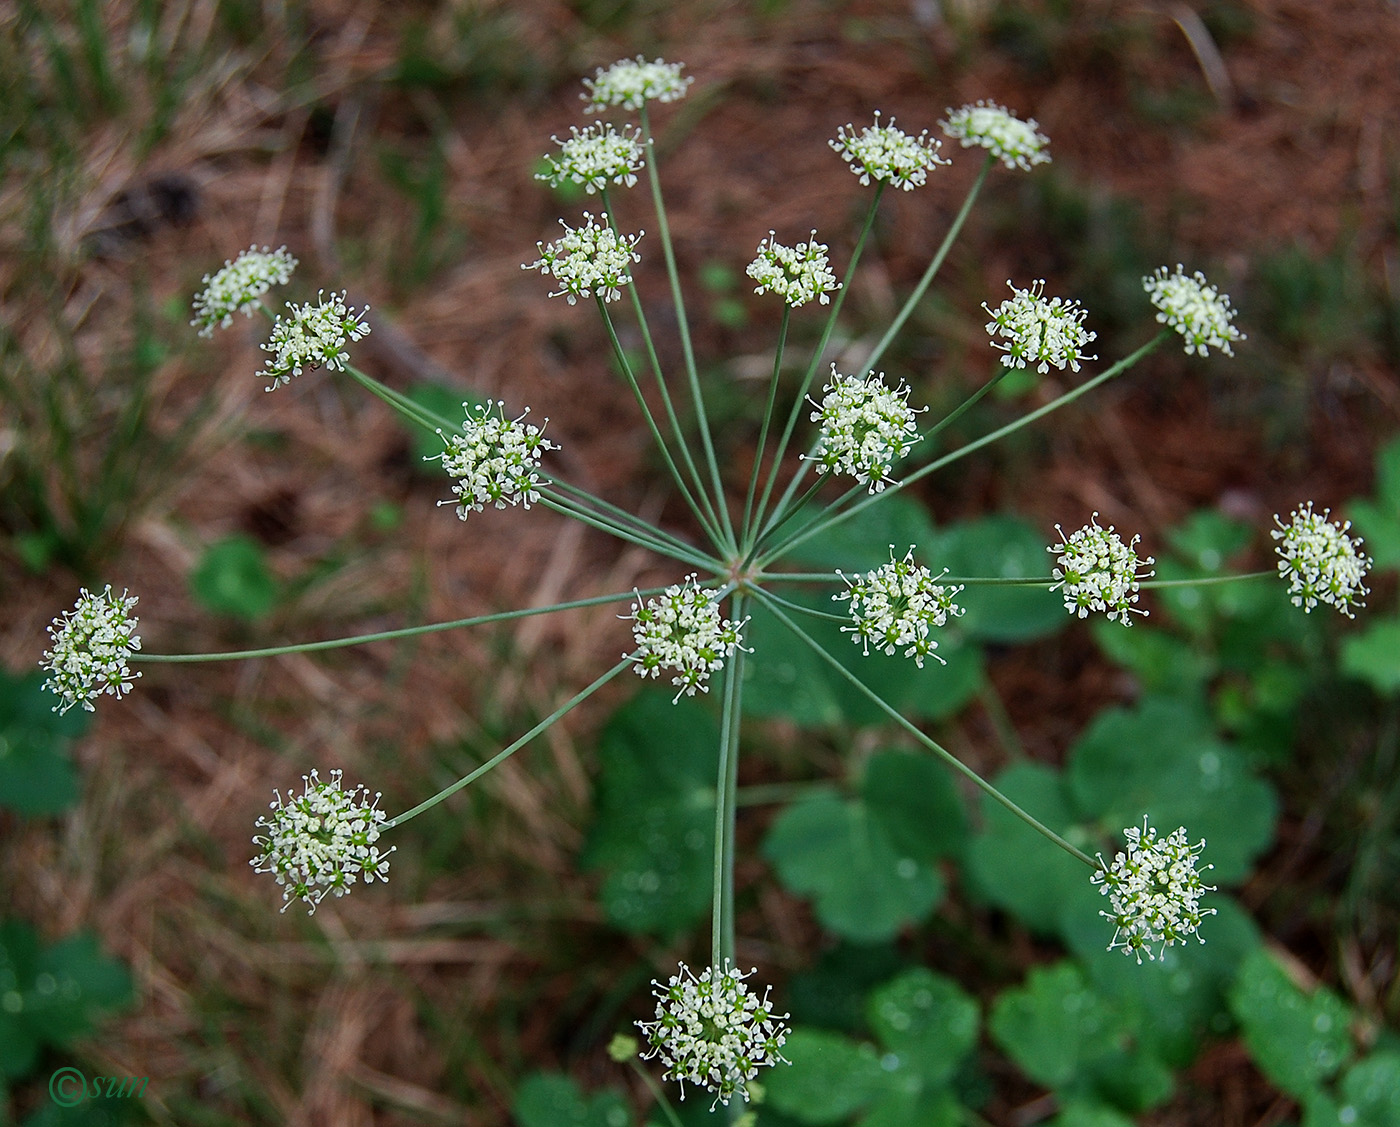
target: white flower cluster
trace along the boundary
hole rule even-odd
[[[457,498],[438,501],[439,505],[455,503],[458,517],[465,521],[471,512],[481,512],[488,503],[501,510],[508,505],[523,504],[526,509],[539,498],[537,470],[544,451],[560,448],[543,437],[542,429],[522,422],[529,408],[514,420],[505,419],[503,402],[478,405],[463,404],[467,414],[460,433],[439,433],[448,447],[442,454],[429,456],[426,460],[440,459],[446,472],[455,479],[452,489]]]
[[[349,360],[347,343],[360,340],[370,332],[370,326],[362,319],[369,306],[357,312],[345,305],[345,292],[325,298],[320,291],[316,303],[297,306],[288,302],[286,315],[279,315],[275,321],[269,341],[260,346],[274,357],[258,375],[273,379],[265,390],[269,392],[299,376],[303,370],[315,370],[323,365],[332,370],[343,371]]]
[[[666,1067],[664,1078],[680,1081],[683,1099],[686,1080],[715,1094],[715,1104],[727,1105],[735,1093],[749,1100],[748,1082],[756,1077],[760,1067],[789,1062],[780,1054],[787,1037],[786,1014],[775,1014],[768,1000],[768,987],[761,999],[743,981],[756,972],[756,967],[743,975],[726,962],[722,968],[707,967],[697,978],[684,963],[665,987],[653,980],[657,1020],[637,1023],[651,1047],[644,1060],[659,1056]]]
[[[649,100],[669,103],[684,97],[693,79],[680,76],[684,63],[667,63],[660,59],[649,63],[639,54],[635,60],[623,59],[606,68],[598,68],[594,79],[583,79],[587,91],[579,96],[587,103],[586,112],[597,112],[610,106],[620,106],[629,110],[639,110]]]
[[[864,127],[858,136],[852,123],[841,127],[836,138],[829,141],[830,146],[848,163],[862,185],[868,186],[872,180],[885,182],[907,191],[926,183],[928,169],[951,163],[937,154],[942,142],[928,137],[927,130],[914,137],[894,127],[894,117],[887,126],[880,123],[880,113],[876,110],[874,126]]]
[[[571,228],[560,219],[565,232],[563,237],[547,244],[536,243],[542,257],[532,263],[522,265],[522,269],[539,269],[542,274],[554,277],[561,288],[550,297],[565,296],[571,306],[579,299],[596,295],[605,302],[619,299],[621,287],[631,282],[630,265],[641,260],[634,248],[644,233],[639,231],[636,235],[620,235],[614,231],[605,213],[601,224],[595,223],[591,213],[584,211],[585,227]]]
[[[636,183],[637,173],[644,167],[643,150],[638,141],[640,130],[618,132],[610,123],[598,123],[580,130],[575,126],[570,127],[572,136],[566,140],[552,137],[561,150],[557,157],[545,155],[549,168],[534,177],[556,188],[568,181],[580,185],[590,194],[606,187],[609,182],[630,187]]]
[[[198,327],[200,336],[209,337],[215,328],[227,328],[232,322],[234,313],[241,312],[250,316],[259,307],[260,299],[272,285],[286,284],[298,263],[287,251],[285,245],[274,252],[264,246],[260,252],[255,244],[232,261],[226,260],[224,267],[212,275],[206,274],[202,280],[205,287],[193,300],[194,319],[189,324]]]
[[[1044,284],[1042,279],[1034,281],[1030,289],[1018,289],[1008,280],[1014,296],[993,310],[984,303],[983,307],[993,319],[986,324],[986,331],[993,336],[992,346],[1007,353],[1004,364],[1010,369],[1019,369],[1035,363],[1038,373],[1045,374],[1051,365],[1062,371],[1067,365],[1073,371],[1079,371],[1081,361],[1098,359],[1084,352],[1085,346],[1096,338],[1096,334],[1083,328],[1086,311],[1073,299],[1066,301],[1058,296],[1048,301],[1043,298]]]
[[[1143,277],[1143,286],[1152,303],[1159,310],[1155,319],[1178,332],[1186,342],[1185,353],[1208,356],[1208,346],[1217,348],[1233,357],[1231,341],[1248,339],[1231,323],[1235,314],[1229,297],[1210,284],[1200,270],[1188,277],[1179,263],[1175,273],[1170,273],[1167,267],[1159,267],[1154,275]]]
[[[658,677],[662,668],[675,672],[671,683],[679,688],[674,701],[683,694],[693,696],[697,690],[708,692],[709,673],[723,668],[723,659],[741,645],[741,631],[748,619],[738,622],[722,619],[717,600],[712,592],[700,587],[694,574],[683,583],[669,586],[663,595],[632,605],[632,614],[621,617],[633,621],[633,632],[637,650],[631,655],[636,673],[643,677]]]
[[[1055,525],[1063,541],[1046,549],[1059,554],[1053,575],[1058,581],[1050,590],[1062,589],[1066,609],[1080,618],[1086,618],[1091,611],[1105,611],[1110,621],[1118,620],[1125,626],[1132,626],[1129,611],[1145,615],[1146,611],[1130,606],[1138,600],[1139,582],[1138,569],[1154,563],[1153,557],[1139,559],[1134,549],[1140,538],[1136,536],[1126,545],[1110,525],[1106,530],[1098,525],[1096,511],[1090,523],[1066,538],[1060,525]],[[1155,572],[1147,571],[1143,577],[1150,577]]]
[[[1350,520],[1340,525],[1328,520],[1330,509],[1318,516],[1309,501],[1294,511],[1287,526],[1275,515],[1276,528],[1270,535],[1277,541],[1276,552],[1281,557],[1278,566],[1279,575],[1288,581],[1292,603],[1308,612],[1320,602],[1335,606],[1344,615],[1354,618],[1353,605],[1364,606],[1358,599],[1370,593],[1362,581],[1374,561],[1359,552],[1363,539],[1349,536]]]
[[[322,783],[315,769],[304,780],[304,795],[286,800],[275,790],[276,798],[270,805],[273,815],[260,817],[255,825],[268,831],[252,838],[262,852],[250,862],[256,872],[272,873],[283,887],[284,912],[294,898],[306,901],[312,914],[328,892],[338,897],[345,895],[360,875],[369,884],[376,878],[387,882],[388,858],[394,847],[382,853],[376,845],[387,816],[376,807],[381,795],[375,792],[371,803],[368,788],[359,786],[343,791],[340,770],[331,771],[330,782]]]
[[[850,589],[833,596],[834,601],[849,600],[854,626],[842,627],[842,632],[849,632],[867,655],[871,644],[889,656],[904,646],[904,657],[913,656],[920,669],[926,656],[944,662],[934,651],[939,643],[930,635],[933,628],[944,626],[950,617],[960,616],[964,611],[952,601],[964,587],[957,585],[944,586],[937,583],[928,568],[914,564],[912,545],[902,560],[895,560],[891,544],[891,562],[863,576],[850,577],[838,571]]]
[[[1197,931],[1203,918],[1216,913],[1214,908],[1201,909],[1198,902],[1205,891],[1215,891],[1215,886],[1204,884],[1195,864],[1205,845],[1204,839],[1191,847],[1183,826],[1161,841],[1145,816],[1142,830],[1132,826],[1123,832],[1129,848],[1117,854],[1110,868],[1099,854],[1100,869],[1090,879],[1110,901],[1110,910],[1099,913],[1115,924],[1116,931],[1108,949],[1122,947],[1126,955],[1135,955],[1140,964],[1145,950],[1150,960],[1159,957],[1166,947],[1195,935],[1203,943]],[[1151,951],[1152,944],[1161,944],[1156,955]]]
[[[128,664],[129,655],[141,649],[141,642],[135,631],[138,619],[129,613],[139,599],[124,592],[117,597],[109,584],[101,594],[93,595],[84,587],[73,609],[54,619],[49,628],[53,649],[43,654],[42,668],[50,673],[43,686],[63,699],[52,710],[65,713],[79,703],[87,712],[95,711],[92,700],[106,692],[118,698],[130,691],[131,683],[140,673],[131,673]]]
[[[814,228],[809,241],[790,247],[777,243],[775,233],[770,230],[769,237],[759,244],[755,260],[749,264],[745,273],[757,282],[754,293],[773,292],[780,296],[789,307],[796,308],[816,298],[824,305],[830,302],[829,293],[839,288],[835,275],[830,271],[827,245],[816,241]]]
[[[825,385],[822,402],[810,416],[811,421],[821,423],[819,441],[811,459],[817,462],[817,473],[837,472],[852,475],[872,493],[883,492],[894,461],[904,456],[918,440],[915,419],[919,412],[907,405],[909,388],[902,383],[894,390],[887,389],[880,376],[872,372],[865,378],[840,374],[832,364],[832,380]]]
[[[1049,138],[1038,132],[1038,124],[1033,118],[1023,122],[1007,109],[992,102],[982,100],[974,104],[966,105],[957,110],[947,109],[948,118],[939,124],[948,136],[960,140],[963,147],[979,146],[986,149],[1009,169],[1019,168],[1028,171],[1034,165],[1047,162],[1051,159],[1045,148],[1049,142]]]

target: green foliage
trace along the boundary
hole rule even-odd
[[[567,1075],[547,1073],[533,1073],[525,1079],[517,1090],[512,1106],[512,1112],[518,1127],[628,1127],[634,1120],[619,1092],[608,1089],[586,1096]]]
[[[718,760],[719,731],[713,715],[689,697],[672,704],[670,692],[648,688],[615,713],[600,737],[596,817],[582,856],[583,867],[605,873],[599,896],[609,921],[625,931],[671,935],[692,925],[709,909],[713,857],[715,785]]]
[[[1377,453],[1374,498],[1354,500],[1347,506],[1355,525],[1355,532],[1364,538],[1363,551],[1373,559],[1377,571],[1400,569],[1400,439],[1395,439]],[[1393,695],[1400,691],[1400,616],[1382,617],[1368,615],[1365,627],[1342,643],[1341,671],[1365,682],[1380,695]]]
[[[104,1013],[128,1005],[133,997],[130,979],[122,965],[102,954],[92,934],[76,934],[54,944],[45,944],[29,923],[13,920],[0,923],[0,1038],[0,1078],[17,1079],[28,1075],[36,1067],[42,1047],[62,1049],[92,1032]]]
[[[253,622],[269,613],[279,600],[279,586],[268,565],[265,553],[258,543],[246,535],[237,534],[218,541],[206,548],[189,579],[191,593],[199,603],[212,613],[226,615]]]
[[[954,575],[1018,579],[1050,576],[1053,562],[1046,548],[1046,535],[1021,519],[1003,515],[994,515],[947,527],[936,540],[930,556]],[[1054,634],[1065,628],[1070,621],[1059,594],[1040,587],[971,585],[958,596],[966,612],[958,624],[972,638],[995,642],[1022,642]]]
[[[67,746],[87,730],[90,714],[76,708],[60,715],[52,710],[59,699],[42,687],[44,675],[36,673],[17,678],[0,668],[0,805],[23,816],[34,817],[58,813],[75,804],[79,795],[79,782],[67,753]]]
[[[448,425],[459,428],[465,413],[464,404],[476,409],[487,402],[474,393],[434,382],[419,382],[410,387],[406,393],[407,398],[419,407],[444,419],[443,431],[448,431]],[[436,479],[441,476],[441,469],[433,459],[444,451],[444,443],[435,431],[403,421],[411,440],[411,456],[415,470],[422,474]]]

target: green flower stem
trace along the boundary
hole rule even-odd
[[[364,388],[398,412],[411,422],[432,432],[460,433],[461,423],[447,419],[428,408],[416,403],[401,393],[385,385],[352,365],[348,365],[344,371]]]
[[[752,785],[739,788],[736,792],[736,805],[741,806],[750,806],[786,803],[810,794],[829,792],[831,784],[825,780],[799,781]]]
[[[935,460],[879,493],[873,495],[845,510],[809,524],[764,554],[758,563],[761,569],[798,544],[847,519],[871,504],[896,493],[931,473],[1026,426],[1044,416],[1074,401],[1105,382],[1129,369],[1171,336],[1171,329],[1163,329],[1158,335],[1099,375],[1017,420],[966,444]]]
[[[770,592],[767,592],[769,598],[792,610],[810,617],[818,618],[850,625],[852,620],[850,615],[821,611],[792,602]]]
[[[644,101],[638,113],[646,152],[646,167],[672,296],[677,316],[677,324],[687,377],[696,414],[697,425],[708,466],[714,493],[713,498],[723,526],[724,534],[721,550],[731,554],[735,549],[734,532],[725,502],[725,495],[699,382],[698,374],[670,231],[660,186],[654,142],[647,107]]]
[[[982,168],[945,236],[943,241],[919,282],[865,363],[866,369],[874,370],[880,360],[930,286],[966,220],[995,160],[989,151],[984,161]]]
[[[825,476],[820,476],[795,503],[786,504],[774,511],[767,525],[758,536],[744,562],[748,565],[762,548],[763,544],[791,519],[798,515],[815,496],[825,482]],[[798,472],[798,476],[805,473],[805,469],[808,462],[804,460],[803,466]],[[857,492],[865,487],[859,485],[853,488]],[[843,496],[837,503],[845,499]]]
[[[599,296],[596,300],[617,360],[644,416],[653,438],[685,501],[712,541],[722,545],[717,524],[700,508],[680,472],[646,402],[631,366],[622,347],[604,301]],[[706,509],[710,508],[707,500]]]
[[[646,536],[651,536],[676,548],[694,552],[702,552],[697,547],[674,534],[596,496],[546,471],[538,470],[539,476],[558,490],[570,495],[571,500],[583,502],[595,507],[603,515]]]
[[[633,659],[629,656],[624,658],[608,671],[488,761],[430,798],[385,823],[384,830],[399,826],[443,801],[491,770],[550,727],[567,713],[627,668]]]
[[[772,493],[781,469],[782,461],[803,410],[803,406],[832,333],[875,219],[885,186],[881,180],[877,185],[842,281],[834,297],[821,335],[788,416],[753,522],[755,526],[762,525]],[[803,461],[783,497],[789,497],[796,488],[796,480],[804,474],[807,463]]]
[[[130,655],[129,661],[156,663],[197,663],[249,659],[328,650],[388,640],[392,640],[562,611],[625,601],[664,593],[664,586],[649,589],[597,596],[539,607],[495,613],[487,615],[315,642],[293,644],[250,650],[195,654],[160,654],[137,652]]]
[[[721,739],[717,783],[717,799],[715,817],[715,855],[713,889],[711,965],[718,968],[724,959],[732,961],[735,955],[734,877],[736,801],[742,685],[746,651],[740,646],[735,648],[725,665],[725,681],[721,720]],[[747,599],[743,592],[736,592],[731,603],[733,622],[743,622]]]
[[[782,316],[766,407],[763,416],[749,484],[746,496],[741,532],[746,544],[753,540],[753,507],[765,449],[767,436],[773,413],[780,380],[781,368],[791,315],[791,306],[784,300]]]
[[[671,431],[675,438],[692,485],[699,500],[706,510],[712,524],[717,528],[719,523],[713,504],[705,490],[703,481],[675,409],[661,366],[637,286],[633,284],[627,289],[648,356],[648,363],[661,396]],[[610,224],[620,239],[622,235],[614,217],[608,187],[602,189],[603,204],[607,211]]]
[[[542,493],[539,503],[552,510],[572,518],[626,542],[697,567],[712,570],[720,567],[719,562],[698,550],[683,545],[678,547],[615,522],[601,515],[592,513],[564,498],[556,498]]]
[[[659,1108],[663,1111],[671,1127],[684,1127],[681,1120],[661,1087],[646,1069],[642,1065],[638,1059],[634,1057],[629,1062],[632,1069],[640,1078]]]
[[[755,587],[753,592],[781,622],[833,669],[926,747],[930,749],[952,769],[967,778],[981,790],[1038,832],[1073,856],[1095,869],[1101,868],[1100,864],[1040,822],[920,730],[846,668],[786,615],[768,593]]]
[[[1149,580],[1140,582],[1139,587],[1146,589],[1157,589],[1213,585],[1232,582],[1265,578],[1278,578],[1279,572],[1275,569],[1228,575],[1172,580]]]

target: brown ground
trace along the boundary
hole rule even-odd
[[[183,300],[203,273],[253,241],[293,248],[303,288],[343,286],[372,306],[373,333],[355,355],[395,387],[443,369],[457,385],[547,415],[567,473],[618,503],[681,522],[589,310],[546,299],[546,282],[521,269],[560,211],[530,175],[549,135],[580,121],[577,77],[636,50],[684,60],[697,82],[683,107],[660,110],[668,201],[683,271],[714,260],[742,267],[770,227],[789,240],[816,226],[843,264],[861,191],[825,140],[877,107],[911,128],[934,127],[945,107],[987,96],[1038,118],[1059,171],[1094,194],[1135,200],[1169,259],[1212,269],[1248,317],[1253,262],[1291,243],[1323,255],[1344,239],[1366,274],[1396,285],[1400,13],[1383,0],[1262,0],[1210,8],[1231,89],[1216,102],[1171,4],[1082,3],[1068,17],[1042,18],[1039,43],[1008,39],[983,3],[795,3],[767,19],[736,3],[637,8],[645,39],[607,38],[584,27],[570,5],[534,0],[499,8],[535,62],[525,90],[399,90],[374,80],[395,60],[397,9],[329,1],[310,5],[319,94],[315,113],[280,101],[275,56],[209,100],[201,117],[144,162],[115,149],[85,204],[93,227],[113,192],[161,172],[187,175],[200,189],[194,224],[116,243],[76,276],[98,294],[92,348],[134,277]],[[137,975],[142,1003],[96,1051],[117,1070],[225,1107],[228,1077],[262,1090],[266,1104],[242,1113],[261,1122],[358,1124],[433,1121],[503,1123],[513,1084],[526,1068],[568,1064],[593,1084],[616,1078],[597,1050],[631,1002],[603,1030],[578,1032],[609,995],[605,967],[634,967],[639,953],[604,927],[572,862],[587,815],[588,734],[632,685],[610,689],[497,773],[424,836],[400,840],[390,889],[277,917],[270,883],[248,871],[250,825],[270,796],[314,765],[377,781],[389,810],[403,809],[617,660],[627,633],[608,608],[540,619],[501,632],[227,666],[147,667],[131,699],[105,708],[79,752],[88,795],[79,812],[58,822],[4,823],[10,908],[56,934],[91,925]],[[190,468],[135,526],[102,580],[139,592],[143,637],[152,652],[200,651],[380,629],[671,581],[678,572],[542,511],[481,514],[464,526],[432,504],[446,489],[411,472],[402,432],[381,407],[317,374],[271,396],[256,382],[258,329],[238,326],[171,364],[170,417],[208,379],[226,386],[224,422]],[[1265,439],[1229,362],[1194,363],[1167,349],[1084,411],[1066,414],[1009,464],[977,459],[922,491],[937,520],[1008,507],[1048,526],[1092,509],[1153,541],[1195,508],[1216,504],[1261,523],[1306,495],[1339,503],[1368,489],[1371,449],[1400,422],[1400,378],[1366,342],[1325,358],[1283,356],[1256,342],[1302,389],[1284,441]],[[1061,248],[974,219],[947,270],[954,342],[907,376],[978,383],[990,370],[977,305],[1000,300],[1004,280],[1065,274]],[[214,624],[190,600],[184,580],[204,543],[242,528],[262,538],[280,575],[297,576],[348,537],[365,551],[257,629]],[[995,664],[994,677],[1028,749],[1051,759],[1121,686],[1083,636]],[[955,164],[926,189],[892,201],[847,307],[850,325],[873,331],[923,267],[975,172],[976,160],[953,151]],[[407,227],[376,153],[435,133],[445,140],[450,221],[466,233],[464,249],[432,283],[403,293],[388,267]],[[1192,1070],[1198,1092],[1150,1118],[1153,1124],[1270,1124],[1288,1109],[1227,1045]],[[5,564],[6,615],[0,654],[12,669],[35,662],[48,619],[72,601],[73,574],[33,578]],[[754,298],[746,329],[700,329],[696,347],[741,378],[772,343],[773,307]],[[769,888],[745,930],[781,939],[755,948],[781,967],[815,936],[806,916]],[[445,1045],[464,1035],[420,1015],[429,998],[485,1041],[464,1084],[444,1080]],[[988,1114],[994,1123],[1033,1123],[1038,1093],[1012,1080]],[[1021,176],[994,172],[987,210],[1005,219],[1027,198]],[[996,757],[990,724],[974,710],[959,725],[958,740],[982,763]],[[367,512],[381,498],[402,505],[403,522],[390,533],[367,532]],[[650,226],[640,194],[621,204],[624,226]],[[665,323],[654,256],[639,281]],[[1143,108],[1174,100],[1190,118],[1152,118]],[[247,428],[282,436],[256,446],[238,439]]]

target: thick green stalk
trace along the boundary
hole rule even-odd
[[[1171,336],[1171,329],[1164,329],[1157,336],[1094,378],[1018,419],[935,460],[879,493],[873,495],[845,510],[810,524],[766,552],[760,559],[760,567],[765,567],[798,544],[856,514],[869,505],[894,494],[931,473],[1028,425],[1046,415],[1074,401],[1105,382],[1127,370]]]
[[[491,759],[435,795],[407,811],[389,820],[384,826],[385,830],[399,826],[421,813],[435,806],[487,773],[550,727],[567,713],[623,671],[633,661],[630,656],[624,658],[608,671],[574,696]]]
[[[727,960],[733,962],[735,955],[734,884],[736,800],[743,671],[746,651],[740,646],[735,648],[725,666],[725,680],[721,719],[721,739],[716,791],[715,844],[712,921],[711,965],[718,968]],[[747,599],[743,593],[736,593],[731,603],[734,622],[742,622]]]
[[[745,548],[754,543],[755,529],[751,523],[754,502],[769,430],[780,380],[781,369],[792,308],[784,301],[782,316],[766,407],[764,411],[751,474],[746,496],[741,532]]]
[[[1100,864],[1039,821],[924,733],[860,680],[785,614],[768,593],[756,588],[754,593],[782,623],[834,670],[951,768],[965,777],[985,793],[1046,838],[1073,856],[1095,869],[1101,868]]]
[[[577,520],[584,524],[604,532],[623,541],[696,567],[713,570],[720,566],[718,561],[699,551],[683,546],[679,548],[669,543],[628,528],[600,515],[591,513],[566,499],[557,499],[545,494],[540,497],[539,503],[552,510]]]
[[[315,642],[301,643],[248,650],[198,654],[160,654],[137,652],[130,655],[129,661],[169,664],[199,663],[280,656],[285,654],[313,652],[397,639],[581,608],[619,602],[664,593],[664,586],[649,589],[597,596],[539,607],[495,613],[487,615]]]
[[[724,552],[733,553],[736,547],[733,528],[725,501],[725,494],[698,378],[698,374],[673,246],[660,186],[655,149],[647,108],[644,102],[639,113],[646,154],[646,167],[674,306],[686,373],[696,414],[697,425],[709,470],[715,506],[718,511],[724,531],[724,542],[716,545]]]

